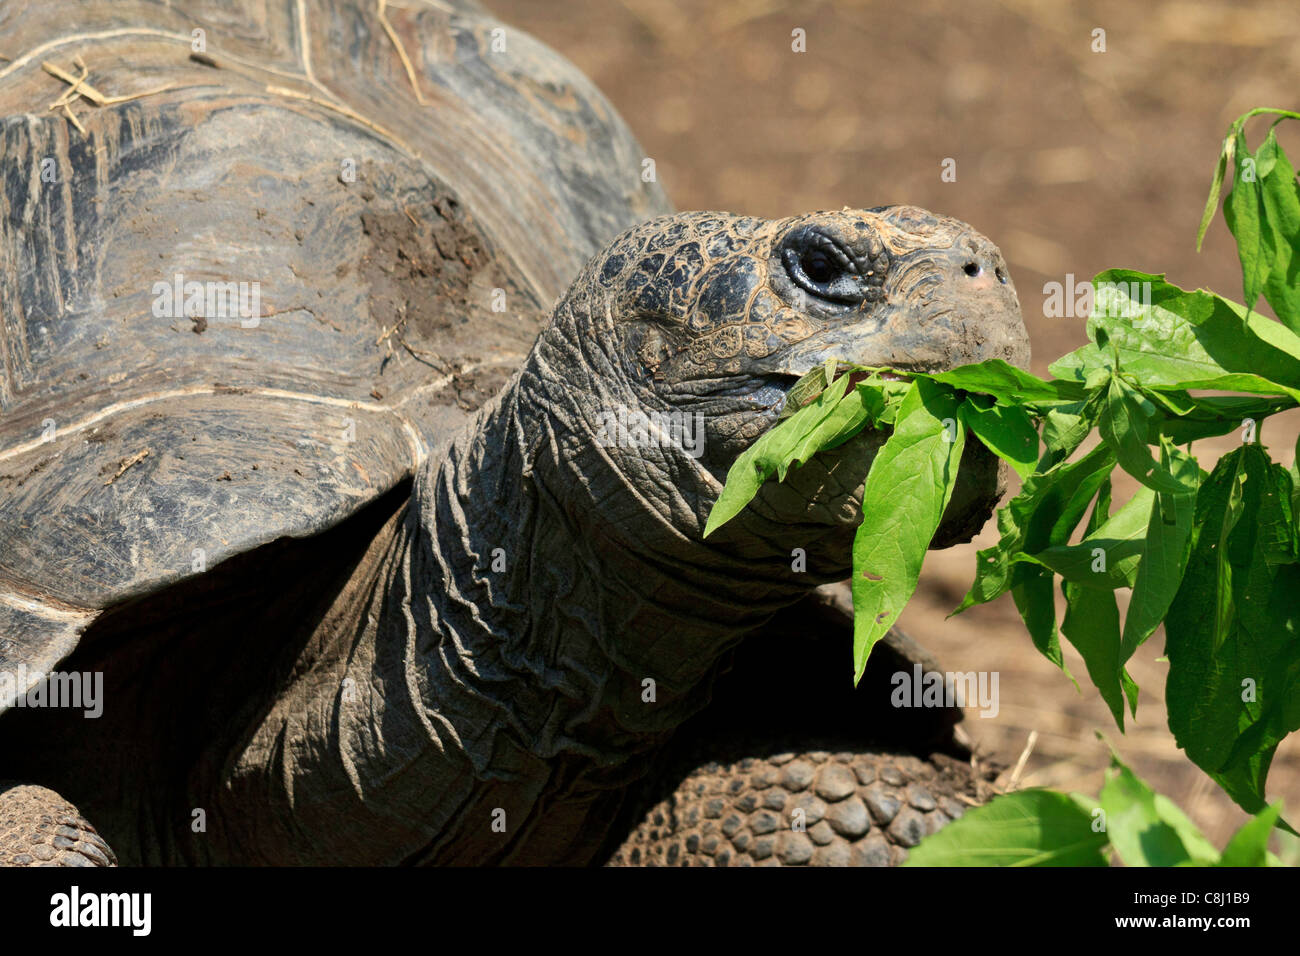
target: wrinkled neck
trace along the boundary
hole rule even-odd
[[[629,449],[602,445],[596,412],[635,401],[632,393],[617,394],[596,374],[574,372],[590,368],[590,358],[578,362],[561,336],[541,339],[519,375],[417,483],[415,500],[422,529],[413,545],[415,563],[426,568],[432,632],[451,636],[438,651],[439,664],[490,697],[507,702],[540,756],[574,748],[613,761],[640,748],[626,740],[627,734],[656,736],[670,730],[706,703],[718,658],[749,631],[826,579],[792,572],[789,553],[750,544],[748,554],[730,553],[699,540],[718,483],[682,449]]]

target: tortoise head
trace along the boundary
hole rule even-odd
[[[557,313],[557,325],[569,324],[589,357],[625,387],[605,394],[630,394],[651,419],[704,426],[685,449],[719,483],[737,456],[778,419],[794,381],[829,358],[914,371],[934,371],[997,357],[1024,367],[1029,359],[1028,339],[1007,267],[996,245],[966,224],[909,205],[766,220],[715,213],[688,213],[653,220],[624,233],[592,261]],[[867,432],[833,451],[819,454],[780,484],[768,482],[749,509],[771,523],[854,527],[860,513],[863,480],[885,435]],[[956,491],[934,545],[968,539],[985,522],[1004,485],[996,459],[970,441]],[[656,454],[634,441],[623,441],[631,455]]]

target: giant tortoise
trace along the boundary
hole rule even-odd
[[[705,542],[701,532],[731,462],[778,418],[791,384],[828,357],[925,371],[996,357],[1024,365],[1029,351],[1015,293],[998,248],[966,224],[905,205],[763,219],[718,212],[673,213],[623,121],[575,67],[469,2],[354,0],[6,0],[0,17],[0,585],[0,861],[11,864],[889,863],[979,795],[980,778],[954,734],[952,712],[893,712],[885,699],[891,671],[933,664],[902,635],[891,635],[856,693],[850,685],[850,610],[827,586],[848,577],[851,535],[861,515],[863,478],[884,436],[871,432],[808,462]],[[935,547],[971,536],[1001,490],[997,461],[969,447]]]

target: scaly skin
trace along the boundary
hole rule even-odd
[[[780,740],[751,740],[754,756],[698,764],[667,797],[653,806],[606,865],[613,866],[886,866],[898,864],[926,836],[964,813],[982,795],[969,768],[949,758],[936,764],[910,755],[859,749],[807,751],[808,739],[789,741],[791,748],[766,755]]]
[[[0,866],[116,866],[116,857],[94,827],[82,817],[77,808],[54,792],[43,787],[0,781]]]
[[[693,213],[657,220],[624,234],[590,263],[558,306],[518,376],[417,480],[410,507],[372,549],[371,585],[341,599],[319,644],[295,668],[300,675],[232,761],[233,771],[199,805],[217,804],[224,844],[208,834],[194,843],[192,857],[215,862],[430,862],[584,863],[594,859],[624,794],[677,725],[707,704],[719,657],[745,634],[822,583],[846,577],[863,481],[880,436],[864,436],[799,468],[789,486],[773,488],[706,544],[700,535],[729,463],[774,420],[793,377],[832,354],[871,364],[931,369],[999,356],[1023,364],[1027,357],[1019,312],[997,249],[966,226],[905,207],[769,221]],[[707,444],[699,460],[678,446],[603,447],[600,412],[620,407],[703,412]],[[827,302],[795,285],[782,256],[782,243],[809,232],[849,253],[843,276],[856,302]],[[997,467],[977,459],[965,475],[967,508],[995,497]],[[808,572],[792,573],[789,553],[806,550]],[[362,689],[358,702],[342,702],[344,686]]]

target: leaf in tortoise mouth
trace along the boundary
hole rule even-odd
[[[882,379],[892,381],[907,381],[906,376],[890,371],[848,364],[833,359],[822,365],[817,366],[799,378],[789,391],[779,419],[784,419],[817,399],[830,383],[831,379],[847,373],[849,377],[848,388],[852,388],[875,375]]]

